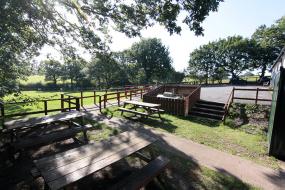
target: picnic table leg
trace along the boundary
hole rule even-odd
[[[124,101],[123,108],[125,108],[126,104]],[[123,110],[121,110],[121,117],[123,114]]]
[[[89,140],[87,134],[87,130],[83,129],[83,133],[84,141],[88,143]],[[81,126],[84,126],[84,118],[82,115],[80,118],[80,122]]]

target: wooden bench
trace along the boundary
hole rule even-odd
[[[78,133],[82,132],[85,134],[87,130],[92,129],[92,125],[86,125],[78,127],[78,123],[77,126],[77,127],[68,128],[61,130],[57,131],[47,134],[39,136],[22,138],[13,143],[12,144],[12,145],[16,150],[21,149],[26,149],[35,147],[40,146],[47,145],[52,143],[57,142],[71,138],[72,138]],[[87,137],[88,136],[84,135],[84,140],[87,141],[88,141]]]
[[[149,116],[149,114],[145,112],[140,112],[138,111],[125,108],[121,108],[121,106],[118,110],[122,112],[126,112],[136,114],[134,115],[148,116]]]
[[[129,176],[112,187],[111,186],[110,190],[137,190],[145,186],[152,180],[162,172],[168,165],[170,161],[167,158],[160,156],[153,160],[148,163],[148,164],[138,171],[133,173]]]
[[[115,136],[111,137],[110,139],[81,146],[82,147],[75,148],[62,153],[36,160],[34,162],[35,165],[40,174],[44,179],[49,188],[53,190],[61,188],[67,185],[82,179],[82,178],[102,169],[152,144],[157,139],[144,134],[140,134],[136,132],[125,132]]]

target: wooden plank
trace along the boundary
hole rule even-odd
[[[26,128],[33,127],[37,125],[47,124],[50,123],[58,121],[64,121],[72,119],[86,115],[84,113],[77,111],[70,111],[72,112],[68,112],[60,113],[55,115],[39,117],[31,118],[27,118],[15,120],[13,120],[5,122],[5,126],[7,130],[10,130],[20,128]]]
[[[127,100],[128,101],[124,101],[125,103],[130,104],[141,106],[150,107],[159,107],[160,105],[161,104],[156,104],[144,102],[135,101],[131,101]]]
[[[147,144],[152,143],[151,138],[147,139],[136,138],[129,143],[122,143],[121,145],[112,147],[104,147],[107,148],[99,153],[95,150],[91,151],[93,154],[88,155],[87,157],[81,157],[80,155],[78,160],[73,162],[67,161],[70,163],[66,164],[64,160],[60,160],[59,164],[63,164],[62,166],[58,167],[58,162],[55,163],[51,171],[49,167],[48,170],[44,171],[41,168],[41,173],[43,176],[46,182],[49,182],[57,179],[68,174],[87,167],[91,164],[98,162],[107,158],[111,156],[112,155],[121,155],[121,153],[126,151],[132,147],[134,147],[140,144]]]
[[[147,138],[146,134],[142,134],[131,132],[125,132],[115,136],[111,137],[107,140],[102,141],[98,143],[99,142],[92,143],[76,148],[67,151],[54,155],[48,157],[42,158],[38,160],[34,160],[34,162],[37,167],[38,168],[43,170],[52,169],[54,163],[58,163],[58,168],[64,164],[60,164],[61,160],[65,161],[64,165],[70,163],[66,161],[68,161],[72,162],[78,160],[77,157],[86,157],[93,153],[91,152],[95,151],[99,154],[104,151],[106,147],[117,146],[125,142],[125,143],[130,141],[134,138],[140,137],[141,138]]]
[[[74,137],[77,133],[85,131],[91,128],[89,127],[91,126],[86,126],[86,128],[78,128],[80,127],[64,129],[63,130],[54,132],[49,134],[36,137],[25,138],[15,142],[13,145],[14,146],[19,149],[23,149],[28,148],[45,145],[55,142],[61,141],[66,139]]]
[[[43,174],[45,180],[48,179],[47,184],[48,182],[48,186],[52,189],[58,189],[65,186],[66,185],[76,181],[103,168],[126,157],[135,152],[151,144],[152,142],[147,140],[143,140],[139,142],[119,151],[115,151],[114,153],[110,154],[107,156],[96,159],[89,160],[89,163],[85,162],[84,163],[83,165],[76,165],[79,163],[72,163],[67,167],[65,167],[65,170],[58,170],[58,169],[52,173],[48,173],[47,175]]]
[[[138,171],[133,173],[128,177],[121,181],[117,184],[110,188],[110,190],[136,190],[141,188],[147,185],[151,180],[162,172],[168,165],[170,161],[167,158],[160,156],[148,164]]]
[[[132,114],[140,115],[149,116],[149,114],[145,112],[141,112],[133,110],[132,110],[125,108],[119,108],[118,110],[125,112],[134,113]]]

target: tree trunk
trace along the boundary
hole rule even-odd
[[[263,65],[261,72],[260,79],[264,77],[265,75],[266,69],[267,69],[266,65]]]

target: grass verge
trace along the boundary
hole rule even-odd
[[[279,169],[279,161],[276,159],[267,155],[267,141],[265,133],[256,133],[252,134],[248,132],[242,128],[231,128],[225,125],[220,122],[215,121],[197,117],[183,117],[175,116],[167,114],[162,115],[164,122],[162,122],[158,119],[151,118],[145,119],[140,119],[139,121],[148,126],[183,137],[208,146],[242,157],[249,159],[259,164],[275,169]],[[117,117],[121,117],[120,112],[116,111],[117,107],[113,106],[104,110],[104,113],[110,116]],[[133,116],[130,114],[124,113],[125,116]]]

